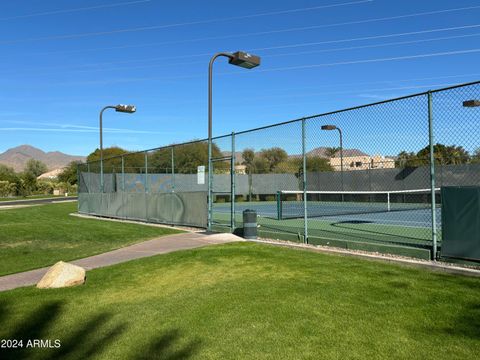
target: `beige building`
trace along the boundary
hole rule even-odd
[[[388,158],[378,155],[372,156],[355,156],[343,157],[343,171],[358,170],[380,169],[393,168],[395,167],[395,163],[394,159]],[[330,165],[337,171],[341,170],[341,157],[335,157],[330,159]]]

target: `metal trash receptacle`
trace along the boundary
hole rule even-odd
[[[250,210],[248,209],[243,211],[243,237],[246,239],[257,239],[257,214],[255,210]]]

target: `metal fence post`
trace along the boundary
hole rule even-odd
[[[235,229],[235,193],[236,195],[235,188],[235,132],[232,132],[231,153],[231,225],[230,223],[231,228],[231,232],[233,233]]]
[[[88,189],[88,193],[90,193],[91,181],[90,167],[90,163],[88,162],[87,161],[87,165],[88,181],[88,186],[87,184]]]
[[[146,151],[145,153],[144,161],[145,169],[145,185],[144,189],[145,199],[145,208],[146,212],[145,215],[145,220],[148,221],[148,190],[149,192],[148,183],[148,155]]]
[[[122,154],[121,159],[121,163],[122,181],[122,201],[123,215],[125,219],[127,216],[126,212],[125,195],[125,164],[124,157]]]
[[[212,161],[212,141],[210,138],[208,141],[208,179],[207,184],[208,182],[207,197],[208,205],[207,212],[208,210],[207,217],[207,230],[210,231],[212,230],[212,175],[213,170]]]
[[[434,146],[433,123],[432,100],[432,94],[430,90],[427,95],[428,97],[428,118],[429,138],[430,172],[431,198],[432,233],[432,259],[435,261],[437,257],[437,236],[436,209],[435,184],[435,167]]]
[[[172,146],[171,149],[171,166],[172,184],[172,192],[175,192],[175,170],[174,153],[174,146]]]
[[[307,170],[306,147],[306,137],[305,120],[303,117],[302,122],[302,150],[303,166],[302,164],[303,170],[303,190],[304,212],[304,242],[308,244],[308,225],[307,202]]]

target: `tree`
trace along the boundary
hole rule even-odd
[[[18,175],[15,173],[14,169],[5,165],[1,164],[0,165],[0,181],[7,181],[11,183],[17,183],[19,179]]]
[[[266,165],[266,172],[274,172],[275,168],[282,162],[288,158],[288,155],[284,149],[277,147],[273,147],[268,149],[262,149],[259,154],[259,157],[265,161]]]
[[[132,153],[122,148],[114,146],[114,147],[105,148],[103,151],[103,163],[104,173],[117,173],[121,172],[122,164],[122,159],[121,155],[128,154],[123,157],[124,163],[125,173],[143,173],[145,170],[145,156],[143,152]],[[96,173],[100,173],[100,150],[97,149],[87,156],[87,162],[90,162],[90,171]]]
[[[68,164],[58,176],[58,181],[67,183],[71,185],[77,184],[78,179],[77,178],[77,169],[78,165],[82,162],[78,161],[73,161]]]
[[[395,166],[398,167],[402,168],[409,167],[417,167],[421,165],[422,165],[417,156],[414,152],[409,152],[403,151],[398,154],[396,161],[395,159]]]
[[[476,148],[474,152],[471,157],[471,163],[480,163],[480,148]]]
[[[105,148],[103,150],[103,160],[113,157],[121,155],[122,155],[129,152],[128,151],[122,148],[116,146]],[[92,162],[101,160],[100,159],[100,149],[97,148],[91,153],[87,156],[87,162]]]
[[[322,157],[316,156],[308,156],[306,159],[306,172],[319,172],[334,171],[333,167],[329,163],[328,159]],[[294,173],[298,177],[303,174],[303,158],[298,157],[296,158],[291,158],[279,164],[275,172],[278,173]]]
[[[179,145],[172,145],[173,147],[174,169],[175,173],[180,173],[187,174],[196,173],[199,166],[208,164],[208,143],[206,142],[197,141],[191,143]],[[148,158],[148,162],[149,172],[156,172],[163,173],[172,168],[172,147],[155,150]],[[227,170],[229,166],[228,162],[222,161],[218,162],[214,162],[214,168],[216,172],[223,172]],[[222,156],[222,153],[217,145],[213,143],[212,146],[212,157],[217,158]]]
[[[253,170],[253,169],[255,154],[254,150],[250,148],[246,148],[242,153],[242,157],[244,160],[241,164],[246,166],[246,172],[247,174],[251,174]]]
[[[332,158],[336,156],[336,154],[342,149],[339,147],[328,147],[326,148],[325,149],[325,156],[328,158]]]
[[[38,160],[32,158],[28,160],[25,166],[24,172],[27,173],[35,178],[48,171],[47,165]]]
[[[462,146],[446,145],[437,143],[433,147],[435,163],[444,165],[457,164],[462,164],[470,162],[471,158],[469,154]],[[427,146],[416,153],[403,151],[398,154],[395,164],[398,167],[414,167],[425,166],[430,163],[430,147]]]
[[[441,164],[445,165],[456,164],[461,164],[468,163],[470,159],[469,153],[461,146],[457,146],[453,145],[448,146],[446,145],[438,143],[434,145],[434,154],[435,162]],[[429,162],[430,147],[426,146],[417,153],[417,158],[424,161],[427,165]]]

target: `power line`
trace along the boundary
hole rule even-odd
[[[357,21],[328,24],[317,25],[302,27],[297,27],[266,31],[218,36],[198,38],[163,42],[156,42],[141,44],[104,47],[100,48],[81,49],[49,52],[42,52],[39,54],[64,53],[73,53],[93,51],[111,50],[131,48],[147,47],[163,45],[170,45],[215,40],[223,40],[235,38],[274,34],[290,32],[313,30],[321,28],[330,27],[376,22],[400,19],[401,18],[417,17],[437,14],[449,12],[453,12],[466,10],[479,9],[480,5],[478,6],[448,9],[428,12],[422,12],[396,16],[361,20]],[[442,31],[441,29],[432,31]],[[479,25],[473,25],[474,27]]]
[[[314,68],[328,67],[350,65],[396,61],[448,56],[477,53],[480,52],[480,48],[472,49],[444,52],[432,53],[384,58],[369,59],[346,61],[330,63],[314,64],[296,66],[267,69],[260,69],[247,73],[252,74],[266,72],[270,72],[296,70],[300,70]],[[205,76],[203,75],[190,75],[166,77],[150,77],[128,78],[116,78],[113,80],[99,80],[83,82],[69,83],[56,83],[55,86],[64,85],[81,84],[79,85],[98,84],[125,83],[143,81],[162,81],[200,78]],[[218,72],[217,75],[233,75],[238,74],[238,72]]]
[[[249,49],[252,51],[259,51],[298,47],[317,45],[331,44],[347,42],[360,41],[371,40],[385,38],[406,36],[423,34],[456,30],[462,30],[467,29],[476,28],[480,27],[480,24],[476,24],[474,25],[466,25],[464,26],[434,29],[425,30],[410,32],[381,35],[354,38],[334,40],[322,41],[318,42],[300,43],[291,44],[287,45],[282,45],[269,47],[257,48]]]
[[[194,25],[206,24],[218,22],[222,22],[267,16],[316,10],[330,8],[368,3],[372,2],[374,0],[360,0],[358,1],[348,2],[344,3],[327,5],[305,8],[300,8],[288,10],[254,14],[241,16],[229,17],[213,19],[170,24],[159,25],[130,28],[107,31],[61,35],[32,38],[13,40],[1,41],[0,44],[10,44],[33,41],[58,40],[107,35],[132,32],[146,31],[170,28]]]
[[[448,56],[464,54],[468,54],[480,52],[480,47],[475,49],[471,49],[437,53],[421,54],[415,55],[384,58],[347,61],[332,63],[313,64],[287,67],[268,69],[263,69],[257,70],[251,73],[268,72],[282,71],[291,70],[299,70],[311,68],[330,67],[332,66],[349,65],[371,63],[385,62],[390,61],[403,60],[425,58],[444,56]],[[231,72],[224,72],[223,74],[234,74]]]
[[[398,33],[383,35],[378,35],[365,37],[323,41],[319,42],[284,45],[252,49],[249,51],[264,50],[269,50],[293,47],[308,46],[349,42],[360,41],[384,38],[397,37],[423,34],[428,33],[440,32],[465,29],[476,28],[480,27],[480,24],[455,27],[431,29],[404,33]],[[269,56],[283,56],[333,52],[338,51],[372,48],[383,47],[397,45],[410,44],[434,41],[478,36],[478,32],[474,34],[470,34],[454,36],[398,42],[360,46],[309,51],[291,53],[275,54]],[[124,64],[140,62],[148,62],[160,60],[160,61],[210,56],[212,53],[202,53],[198,54],[183,55],[166,57],[157,57],[146,59],[129,60],[110,62],[83,64],[76,66],[59,66],[29,69],[31,70],[67,68],[65,69],[80,68],[86,68],[94,66],[100,66],[116,64]],[[188,62],[187,64],[195,64],[200,62]],[[103,70],[101,69],[90,69],[93,71]],[[158,65],[152,66],[144,66],[144,68],[153,67]],[[143,68],[138,66],[134,68]]]
[[[309,54],[320,53],[326,53],[338,51],[353,50],[359,49],[374,48],[391,46],[412,44],[454,39],[480,36],[480,33],[474,33],[476,34],[461,35],[455,36],[434,38],[409,41],[395,42],[380,44],[361,46],[349,47],[330,49],[319,50],[288,53],[269,55],[274,57],[281,56],[293,56]],[[144,69],[160,67],[164,67],[166,65],[163,63],[159,64],[147,65],[139,66],[135,66],[97,69],[93,69],[73,70],[76,72],[86,72],[109,71],[127,70],[138,69]],[[173,65],[189,65],[204,64],[204,61],[198,61],[194,62],[187,62],[179,64],[170,64]]]
[[[124,6],[149,2],[152,0],[136,0],[138,1],[133,1],[117,3],[100,5],[87,7],[60,10],[29,14],[0,18],[0,21],[27,18],[43,16],[61,14],[77,12],[92,10],[108,8]]]
[[[396,42],[359,46],[348,47],[328,49],[317,50],[296,52],[292,53],[285,53],[270,55],[271,56],[285,56],[302,55],[320,53],[325,53],[339,51],[352,50],[383,47],[399,45],[404,45],[437,41],[464,38],[480,36],[480,33],[476,33],[472,34],[468,34],[462,35],[441,37],[426,39]]]

